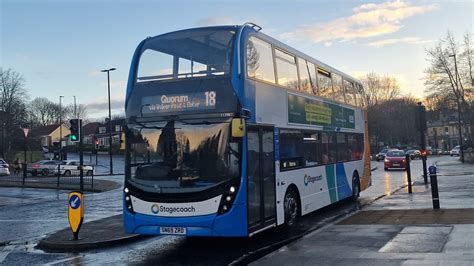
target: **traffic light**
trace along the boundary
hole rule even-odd
[[[73,142],[79,142],[81,139],[81,134],[82,120],[80,119],[72,119],[68,122],[70,122],[70,140]]]
[[[98,150],[99,148],[99,146],[100,142],[98,138],[96,138],[95,141],[95,149]]]
[[[416,108],[415,117],[415,125],[417,130],[420,131],[424,132],[427,130],[426,117],[426,112],[425,105],[424,107],[421,103],[421,101]]]
[[[423,157],[427,157],[428,153],[427,150],[424,149],[420,151],[420,155]]]

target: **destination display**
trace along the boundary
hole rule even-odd
[[[288,119],[289,123],[293,123],[313,125],[335,127],[353,129],[355,128],[354,110],[330,103],[319,101],[296,95],[292,94],[288,94]]]
[[[142,114],[176,112],[181,112],[201,110],[212,110],[216,108],[217,95],[216,91],[212,90],[207,91],[191,93],[177,94],[167,94],[144,97],[142,99]]]

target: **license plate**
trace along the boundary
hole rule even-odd
[[[393,164],[394,168],[396,166],[400,166],[400,164]]]
[[[186,235],[186,228],[184,227],[160,227],[160,234],[165,234],[182,235]]]

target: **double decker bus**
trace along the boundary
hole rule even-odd
[[[362,86],[359,81],[261,32],[261,28],[253,23],[247,23],[241,26],[220,26],[188,29],[147,38],[138,45],[132,60],[126,95],[126,148],[124,198],[124,226],[127,233],[146,234],[170,234],[196,236],[246,237],[279,225],[293,226],[299,217],[346,198],[355,198],[371,184],[366,112],[360,107]]]

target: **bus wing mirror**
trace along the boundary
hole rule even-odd
[[[231,126],[232,130],[232,137],[243,137],[245,132],[245,120],[241,118],[235,118],[231,120],[233,121],[232,122]]]

